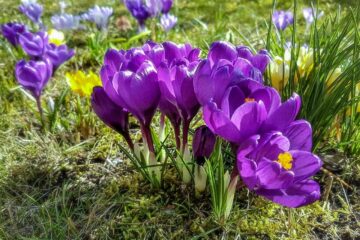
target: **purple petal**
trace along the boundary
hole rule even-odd
[[[284,103],[271,114],[265,122],[263,128],[261,129],[265,132],[272,131],[281,131],[283,130],[291,124],[295,119],[300,109],[301,105],[301,101],[300,97],[296,94],[294,94],[291,98]]]
[[[263,103],[262,102],[256,103],[258,102],[247,102],[249,103],[245,103],[238,108],[231,117],[231,120],[234,124],[240,133],[238,137],[241,141],[247,138],[252,135],[256,134],[264,120],[266,119],[266,111]]]
[[[294,174],[290,171],[286,171],[282,170],[281,165],[277,162],[268,160],[264,158],[258,163],[258,167],[256,173],[259,184],[262,188],[267,189],[283,189],[287,188],[290,184],[292,184],[294,178]]]
[[[255,192],[260,195],[261,195],[274,202],[287,207],[292,208],[296,208],[310,204],[320,199],[320,187],[318,183],[313,180],[305,180],[294,184],[286,190],[274,190],[260,189]]]
[[[221,105],[221,108],[225,115],[226,114],[230,119],[236,109],[242,104],[244,103],[245,99],[245,97],[242,91],[239,87],[235,86],[233,86],[228,89],[224,95]]]
[[[220,42],[215,42],[211,45],[210,50],[208,55],[208,59],[210,62],[211,66],[212,66],[218,61],[221,59],[225,59],[230,61],[234,61],[236,59],[237,55],[236,49],[235,46],[230,43],[223,41],[218,41]]]
[[[294,150],[289,152],[292,155],[293,159],[291,171],[294,172],[295,176],[294,181],[297,182],[304,180],[312,176],[319,171],[322,165],[322,161],[315,155],[310,152]]]
[[[298,120],[293,122],[285,129],[283,133],[290,141],[290,149],[295,150],[301,150],[310,152],[312,148],[312,129],[310,123],[304,120]]]
[[[238,157],[237,160],[237,164],[239,173],[243,181],[250,190],[252,190],[256,187],[257,183],[257,179],[256,172],[257,166],[255,162],[247,158],[243,157]]]
[[[239,132],[237,128],[223,112],[216,108],[216,104],[212,103],[209,103],[203,107],[203,117],[206,124],[214,133],[231,142],[237,142],[241,141]]]

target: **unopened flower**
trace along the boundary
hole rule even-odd
[[[139,120],[141,127],[144,139],[151,152],[154,152],[153,144],[150,129],[150,124],[158,105],[160,98],[160,91],[156,67],[149,57],[142,48],[133,48],[126,51],[123,50],[119,51],[113,49],[109,49],[105,55],[103,65],[100,73],[102,82],[106,93],[112,100],[114,102],[134,115]]]
[[[45,32],[39,31],[41,32],[33,33],[27,32],[20,35],[19,40],[20,44],[22,48],[29,56],[38,58],[44,55],[48,41],[48,37],[46,32]]]
[[[269,66],[270,72],[269,78],[270,76],[271,86],[272,86],[279,91],[282,91],[284,87],[285,87],[289,80],[290,71],[290,67],[288,63],[278,56],[277,56],[270,62]]]
[[[59,31],[56,30],[56,29],[52,29],[48,31],[48,35],[49,43],[54,43],[52,44],[59,45],[64,44],[65,37],[63,32]]]
[[[194,134],[192,147],[194,159],[197,164],[202,165],[206,162],[204,161],[209,158],[212,153],[214,149],[216,140],[216,136],[212,133],[210,129],[204,125],[196,129]]]
[[[138,22],[140,27],[144,27],[145,22],[150,16],[149,12],[148,12],[146,7],[142,0],[124,0],[125,5],[133,17],[137,19]]]
[[[37,61],[32,60],[27,62],[24,60],[19,61],[16,65],[15,74],[17,80],[20,85],[24,88],[31,92],[31,93],[36,99],[40,98],[42,91],[50,79],[52,75],[52,65],[49,59],[45,58],[45,59]]]
[[[254,190],[258,194],[274,202],[290,208],[295,208],[310,204],[320,198],[320,188],[318,183],[310,178],[321,169],[322,163],[320,159],[315,155],[311,153],[312,141],[312,132],[310,124],[302,119],[291,123],[276,132],[269,132],[251,137],[240,146],[237,155],[237,164],[240,175],[243,181],[250,190]],[[282,112],[282,117],[290,112]]]
[[[66,79],[72,91],[76,92],[77,93],[82,96],[90,96],[93,91],[94,86],[102,86],[100,79],[96,74],[91,71],[87,74],[86,74],[82,71],[76,71],[78,72],[70,73],[66,73]]]
[[[97,5],[96,4],[93,8],[89,9],[87,13],[83,14],[82,18],[86,20],[90,21],[96,24],[97,28],[100,30],[106,30],[108,25],[108,22],[110,17],[113,13],[113,9],[110,7],[101,7]]]
[[[273,13],[272,20],[274,24],[278,30],[285,30],[289,25],[293,24],[294,21],[294,17],[292,12],[288,11],[276,11]]]
[[[339,77],[342,73],[342,69],[339,67],[337,68],[334,69],[334,70],[330,72],[326,80],[326,84],[329,89]]]
[[[159,107],[162,112],[168,117],[173,125],[175,132],[179,124],[179,118],[183,124],[183,139],[182,145],[183,149],[187,143],[187,137],[189,125],[191,121],[198,111],[200,106],[194,91],[194,72],[199,62],[199,58],[200,50],[191,46],[190,44],[180,44],[178,45],[172,42],[164,42],[162,45],[164,49],[164,55],[165,57],[158,67],[158,76],[161,93],[161,97]]]
[[[97,86],[93,88],[93,91],[91,95],[91,101],[92,107],[94,111],[101,120],[108,126],[116,131],[122,135],[127,142],[129,146],[133,151],[134,148],[133,143],[130,137],[129,132],[129,122],[128,124],[129,113],[122,108],[116,104],[108,97],[106,93],[102,87]]]
[[[19,39],[20,35],[24,34],[27,30],[26,31],[26,26],[22,24],[13,22],[11,22],[1,25],[1,31],[2,35],[6,38],[8,42],[12,44],[13,46],[17,46],[19,43]]]
[[[79,17],[81,16],[77,16],[69,14],[63,13],[63,14],[51,16],[51,22],[56,30],[77,30],[83,28],[83,27],[80,23],[81,18]]]
[[[176,16],[169,14],[165,14],[161,16],[160,21],[161,25],[166,32],[170,31],[177,23],[178,20]]]
[[[163,14],[167,14],[170,10],[172,6],[173,2],[173,0],[162,0],[162,12]]]
[[[22,0],[22,2],[20,6],[19,5],[19,10],[25,15],[32,21],[37,24],[41,23],[41,21],[40,19],[43,12],[43,6],[39,4],[38,4],[36,0]]]

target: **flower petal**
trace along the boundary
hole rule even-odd
[[[261,195],[270,200],[281,205],[291,208],[296,208],[310,204],[320,199],[320,186],[316,181],[312,180],[305,180],[292,185],[292,186],[287,189],[283,190],[276,190],[260,189],[255,192],[260,195]]]
[[[290,149],[295,150],[311,151],[312,147],[312,129],[310,123],[304,120],[298,120],[293,122],[285,129],[283,133],[290,141],[291,146]]]
[[[294,181],[296,182],[301,181],[308,178],[312,176],[319,171],[322,165],[322,161],[315,155],[310,152],[294,150],[289,152],[292,155],[293,159],[291,171],[293,171],[295,175]]]
[[[258,167],[256,173],[259,185],[262,187],[260,188],[269,189],[283,189],[287,188],[290,184],[292,184],[294,178],[294,174],[290,171],[284,171],[279,163],[274,161],[271,161],[265,158],[263,158],[260,162],[259,160]]]
[[[274,131],[281,131],[283,130],[291,124],[295,119],[300,109],[301,105],[301,101],[300,97],[296,94],[294,94],[290,99],[285,102],[271,114],[265,122],[263,127],[262,128],[263,132]]]

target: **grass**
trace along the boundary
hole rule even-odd
[[[13,74],[13,66],[21,55],[0,39],[0,211],[0,239],[219,239],[355,239],[360,237],[359,229],[360,207],[359,200],[360,168],[359,159],[353,156],[349,157],[340,151],[338,142],[327,136],[327,151],[322,151],[322,158],[329,170],[352,187],[348,188],[331,175],[322,172],[316,176],[322,186],[323,200],[305,208],[290,210],[271,203],[242,188],[237,191],[233,212],[226,223],[217,222],[211,213],[209,192],[196,199],[193,188],[183,185],[171,170],[164,177],[165,186],[159,190],[152,190],[120,151],[116,143],[121,143],[122,139],[101,123],[91,111],[88,99],[81,99],[69,91],[64,76],[65,72],[77,69],[98,71],[101,65],[102,57],[108,47],[127,48],[139,44],[149,38],[158,41],[170,40],[180,42],[188,41],[204,50],[211,42],[217,40],[226,40],[239,44],[249,44],[256,49],[264,47],[266,36],[266,22],[269,17],[272,1],[216,1],[200,0],[194,1],[178,0],[173,12],[179,17],[179,27],[165,35],[153,21],[156,31],[149,34],[132,38],[136,33],[135,21],[131,31],[123,32],[116,29],[115,19],[112,19],[108,35],[105,39],[87,32],[67,33],[68,45],[76,48],[77,56],[59,70],[45,92],[43,100],[44,106],[50,99],[61,102],[51,132],[41,132],[35,103],[17,87]],[[95,1],[70,1],[68,11],[75,13],[84,11],[95,3],[114,6],[115,16],[128,15],[123,6],[116,1],[109,3],[105,0]],[[0,4],[7,10],[0,13],[0,22],[26,20],[18,12],[14,1],[4,1]],[[341,1],[321,1],[319,6],[327,15],[339,8],[338,3],[345,12],[351,6],[355,6],[356,0],[345,4]],[[45,8],[45,18],[47,24],[50,16],[58,11],[56,1],[43,1]],[[278,8],[291,9],[292,3],[288,1],[278,1]],[[304,23],[299,12],[299,34],[304,30]],[[136,130],[136,122],[132,120],[132,131],[139,139],[140,135]],[[299,2],[298,9],[310,2]]]

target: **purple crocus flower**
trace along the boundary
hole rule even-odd
[[[315,155],[311,153],[312,141],[312,132],[310,124],[302,119],[289,124],[281,131],[273,131],[251,137],[240,146],[237,155],[237,164],[239,173],[243,181],[249,189],[253,190],[258,194],[274,202],[290,208],[295,208],[310,204],[320,198],[320,188],[317,182],[309,178],[319,171],[322,165],[321,160]],[[280,115],[278,120],[282,121]]]
[[[124,0],[125,5],[133,17],[136,18],[139,24],[140,28],[144,28],[145,21],[150,17],[150,15],[144,3],[143,4],[143,0]]]
[[[192,147],[194,159],[197,164],[202,165],[204,164],[206,159],[209,158],[212,153],[213,152],[216,141],[216,137],[207,126],[203,125],[203,126],[197,128],[195,131],[193,139]]]
[[[113,13],[113,9],[110,7],[100,7],[97,5],[96,4],[93,8],[89,9],[87,13],[83,14],[82,18],[86,20],[90,21],[96,24],[96,25],[99,30],[106,30],[108,25],[108,22],[110,17]]]
[[[197,69],[194,79],[194,89],[198,99],[202,105],[206,105],[211,100],[219,106],[222,100],[222,98],[225,92],[230,86],[235,84],[241,80],[247,79],[251,79],[260,83],[263,83],[263,74],[270,60],[268,54],[262,51],[257,54],[253,54],[247,47],[240,46],[236,48],[235,46],[227,42],[214,42],[211,46],[207,58],[200,63]]]
[[[21,86],[31,92],[31,93],[36,99],[40,99],[41,93],[43,89],[46,85],[52,75],[52,65],[50,60],[46,58],[42,59],[43,60],[35,61],[31,60],[27,62],[24,60],[19,61],[16,65],[15,71],[15,75],[18,82]]]
[[[70,59],[74,56],[75,52],[73,49],[69,49],[65,44],[58,46],[52,43],[51,43],[46,46],[46,50],[44,55],[50,59],[53,65],[53,72],[55,72],[62,64]]]
[[[266,87],[259,83],[253,80],[245,79],[232,86],[228,87],[220,101],[218,102],[211,101],[203,106],[203,117],[206,124],[212,131],[214,133],[235,144],[239,144],[251,136],[258,133],[269,117],[273,115],[279,108],[281,100],[279,95],[275,89],[270,87]],[[269,121],[264,129],[272,129],[272,121]]]
[[[19,36],[19,41],[22,48],[28,55],[34,58],[38,58],[42,56],[45,52],[45,49],[48,43],[48,37],[46,33],[44,32],[30,33],[32,32],[26,32]]]
[[[128,124],[129,113],[119,106],[112,101],[108,96],[105,91],[102,87],[96,86],[98,87],[94,87],[93,92],[91,96],[91,101],[92,107],[94,111],[101,120],[108,126],[116,131],[122,135],[127,142],[130,148],[133,150],[134,146],[129,134],[129,122]]]
[[[178,135],[177,130],[178,126],[176,122],[179,118],[182,120],[183,126],[183,139],[182,148],[187,144],[187,137],[189,125],[194,116],[196,115],[200,107],[199,103],[194,92],[193,79],[194,72],[199,62],[199,56],[200,50],[191,46],[190,44],[182,44],[178,45],[172,42],[164,42],[162,45],[164,49],[165,59],[158,67],[158,77],[161,91],[160,110],[165,113],[172,123],[175,131],[175,135]]]
[[[43,6],[39,4],[38,4],[36,0],[22,0],[22,4],[19,6],[19,10],[25,15],[32,21],[37,24],[41,24],[41,20],[40,19],[43,12]]]
[[[173,0],[162,0],[162,12],[163,14],[167,14],[170,10],[172,6],[173,2]]]
[[[165,31],[167,32],[171,30],[177,23],[178,20],[176,16],[169,14],[165,14],[163,15],[162,15],[160,19],[160,23]]]
[[[293,24],[294,20],[294,17],[292,12],[288,11],[276,11],[273,13],[272,20],[278,30],[285,30],[289,25]]]
[[[151,17],[155,17],[159,15],[160,15],[161,11],[162,13],[163,8],[163,4],[162,0],[144,0],[145,2],[145,6],[148,13],[149,13]]]
[[[134,115],[139,120],[144,138],[151,152],[155,152],[154,151],[150,129],[150,124],[158,105],[160,98],[160,91],[157,73],[157,70],[154,64],[142,48],[133,48],[126,51],[123,50],[119,51],[113,49],[109,49],[105,55],[104,60],[104,64],[100,72],[101,78],[105,91],[114,102]]]
[[[56,30],[77,30],[83,28],[83,27],[80,23],[81,18],[79,17],[81,16],[76,16],[69,14],[63,13],[63,14],[51,16],[51,22]]]
[[[10,43],[14,46],[17,46],[19,43],[19,36],[25,33],[27,30],[25,25],[18,23],[8,22],[10,23],[8,23],[1,25],[1,30],[2,34],[7,40]]]

